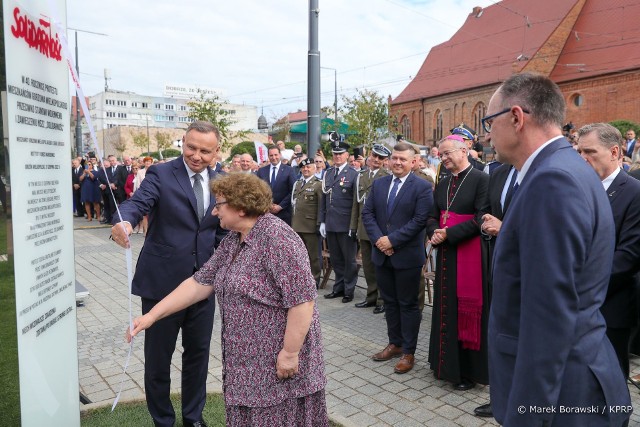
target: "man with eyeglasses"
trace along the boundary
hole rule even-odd
[[[436,263],[429,358],[430,366],[437,378],[451,382],[455,390],[464,391],[475,387],[476,383],[487,384],[489,379],[486,338],[489,294],[487,272],[483,269],[480,230],[481,218],[488,211],[487,192],[489,176],[469,164],[467,142],[459,135],[449,135],[440,142],[439,150],[442,163],[451,173],[436,186],[434,197],[434,206],[427,223],[427,234],[432,245],[438,249]]]
[[[374,144],[368,158],[369,169],[362,171],[357,178],[356,189],[356,194],[353,200],[350,228],[350,235],[359,240],[360,244],[362,259],[362,265],[367,285],[367,292],[365,300],[355,304],[355,307],[361,308],[374,307],[374,314],[383,313],[385,310],[383,302],[378,290],[378,286],[375,272],[375,268],[371,259],[373,246],[366,232],[361,216],[362,210],[365,204],[366,199],[370,191],[374,181],[384,176],[390,175],[388,171],[382,167],[383,161],[391,155],[391,151],[385,146],[381,144]]]
[[[599,178],[562,135],[566,107],[563,94],[555,83],[541,74],[523,73],[510,76],[492,96],[482,122],[486,132],[491,132],[491,143],[502,161],[513,165],[518,172],[517,188],[501,227],[494,251],[489,336],[491,406],[496,420],[505,427],[546,425],[552,427],[621,426],[627,423],[632,409],[628,389],[613,348],[606,334],[606,324],[600,310],[606,295],[612,267],[615,231],[611,208]],[[590,411],[561,411],[561,408],[598,408]]]

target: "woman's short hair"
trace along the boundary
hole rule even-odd
[[[210,190],[217,196],[223,196],[226,200],[228,206],[234,209],[244,211],[247,216],[256,217],[265,214],[270,210],[272,203],[272,193],[268,184],[255,175],[233,172],[233,173],[222,175],[210,182]]]
[[[149,161],[153,162],[155,160],[152,157],[148,156],[147,156],[143,158],[143,162],[145,162]]]

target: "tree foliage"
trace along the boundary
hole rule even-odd
[[[247,153],[251,154],[254,160],[256,160],[255,145],[253,141],[244,141],[237,144],[231,149],[228,160],[230,160],[234,156],[238,154],[242,154]]]
[[[134,145],[142,150],[147,150],[149,147],[149,139],[145,133],[141,132],[132,132],[132,137],[133,143]]]
[[[156,140],[158,152],[160,153],[162,158],[163,151],[171,147],[172,143],[171,135],[167,132],[157,131],[154,136]]]
[[[120,138],[118,140],[112,143],[113,148],[117,151],[119,155],[121,158],[123,153],[127,148],[127,144],[125,143],[127,142]]]
[[[626,133],[629,129],[633,129],[638,137],[640,134],[640,124],[631,121],[625,120],[618,120],[610,122],[611,125],[619,130],[624,138]]]
[[[387,102],[383,96],[372,90],[365,89],[357,91],[353,97],[342,96],[343,105],[342,109],[344,113],[342,114],[344,122],[348,124],[350,131],[355,131],[357,134],[349,136],[349,142],[353,145],[358,145],[363,144],[370,146],[376,140],[388,133],[388,107]]]
[[[288,115],[276,121],[272,127],[272,131],[271,134],[274,141],[279,141],[281,140],[286,142],[289,138],[289,134],[291,127],[291,125],[288,119]]]
[[[244,137],[249,133],[245,130],[241,131],[232,131],[231,126],[236,123],[232,117],[234,113],[224,108],[224,103],[218,95],[204,96],[206,95],[200,91],[199,98],[187,102],[189,109],[188,118],[195,120],[202,120],[210,122],[218,128],[221,136],[220,146],[221,150],[226,151],[232,147],[231,140]]]

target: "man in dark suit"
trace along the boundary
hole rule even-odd
[[[491,98],[483,124],[485,132],[491,132],[491,141],[501,160],[518,169],[517,188],[501,227],[494,252],[493,285],[489,331],[491,403],[495,418],[503,427],[552,426],[573,427],[586,426],[621,426],[628,420],[631,410],[629,392],[613,348],[606,335],[606,325],[600,310],[607,291],[614,249],[614,223],[609,203],[598,178],[562,135],[565,106],[564,97],[558,86],[546,77],[529,72],[510,76]],[[598,408],[590,413],[561,412],[561,408]]]
[[[132,293],[141,297],[143,314],[149,312],[156,304],[196,271],[209,259],[222,236],[218,218],[211,215],[215,200],[207,184],[218,175],[208,166],[218,151],[219,130],[208,122],[195,121],[190,124],[183,139],[183,155],[172,161],[151,167],[135,195],[120,206],[123,222],[116,222],[111,231],[114,241],[124,247],[128,247],[128,237],[144,215],[148,215],[149,226],[145,242],[137,262]],[[206,398],[206,380],[214,312],[213,296],[157,323],[145,332],[145,389],[148,408],[156,426],[174,426],[175,414],[169,397],[171,357],[175,349],[178,333],[182,329],[182,344],[184,348],[182,359],[182,417],[185,426],[203,426],[202,413]]]
[[[323,196],[321,206],[320,219],[321,223],[319,230],[322,237],[327,239],[330,253],[330,260],[335,276],[335,280],[332,292],[323,296],[328,299],[336,298],[342,296],[342,302],[347,303],[353,300],[355,286],[358,278],[356,260],[357,244],[354,236],[349,236],[349,231],[353,199],[355,195],[358,172],[347,164],[349,144],[342,141],[336,135],[332,143],[332,149],[334,165],[328,169],[322,182]]]
[[[639,285],[637,273],[640,269],[640,182],[630,177],[619,166],[621,151],[622,136],[617,129],[607,123],[595,123],[582,127],[578,132],[578,152],[597,173],[609,198],[613,214],[616,233],[613,267],[605,300],[601,310],[607,324],[607,335],[615,350],[625,378],[629,377],[629,361],[628,352],[631,330],[638,325],[638,297]]]
[[[289,224],[291,224],[291,197],[293,186],[296,181],[296,174],[291,166],[282,163],[280,149],[276,146],[270,146],[268,149],[268,156],[270,164],[261,168],[257,172],[257,176],[270,185],[273,194],[272,198],[273,202],[270,212]]]
[[[433,203],[433,196],[430,184],[411,173],[413,165],[416,161],[413,146],[400,141],[393,149],[390,163],[393,174],[375,180],[362,213],[362,220],[368,235],[374,246],[372,260],[375,266],[379,289],[385,306],[389,344],[380,352],[372,356],[373,361],[386,361],[398,356],[402,357],[395,367],[394,372],[401,374],[411,371],[415,362],[414,356],[421,319],[421,315],[418,305],[418,290],[422,268],[426,258],[424,247],[426,222]]]
[[[84,174],[84,169],[80,164],[80,162],[77,158],[72,160],[72,176],[73,198],[75,209],[75,216],[80,217],[84,217],[84,207],[81,202],[81,198],[80,177]]]
[[[506,164],[502,164],[498,161],[495,161],[499,166],[490,173],[488,192],[488,196],[489,212],[482,216],[481,232],[483,236],[484,247],[487,252],[486,263],[485,268],[488,273],[488,279],[491,283],[491,271],[493,252],[495,245],[495,241],[500,231],[502,221],[513,196],[515,183],[517,178],[517,171],[512,165]],[[479,406],[474,409],[474,414],[481,417],[492,417],[491,403],[487,403]],[[486,136],[486,141],[490,142],[491,138],[490,132]],[[486,304],[490,304],[489,300]],[[489,289],[491,285],[489,282]]]
[[[635,150],[636,143],[637,143],[635,131],[633,129],[629,129],[626,133],[626,138],[624,146],[624,153],[627,157],[632,158]]]

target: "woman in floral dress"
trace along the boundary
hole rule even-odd
[[[288,225],[268,212],[271,205],[271,192],[268,185],[254,175],[232,173],[212,181],[211,188],[215,198],[213,214],[218,215],[222,226],[231,231],[206,264],[145,315],[134,319],[132,336],[149,327],[156,321],[207,297],[215,291],[222,316],[222,331],[223,386],[228,426],[293,426],[328,427],[324,388],[326,384],[319,319],[315,300],[317,293],[304,244]]]

